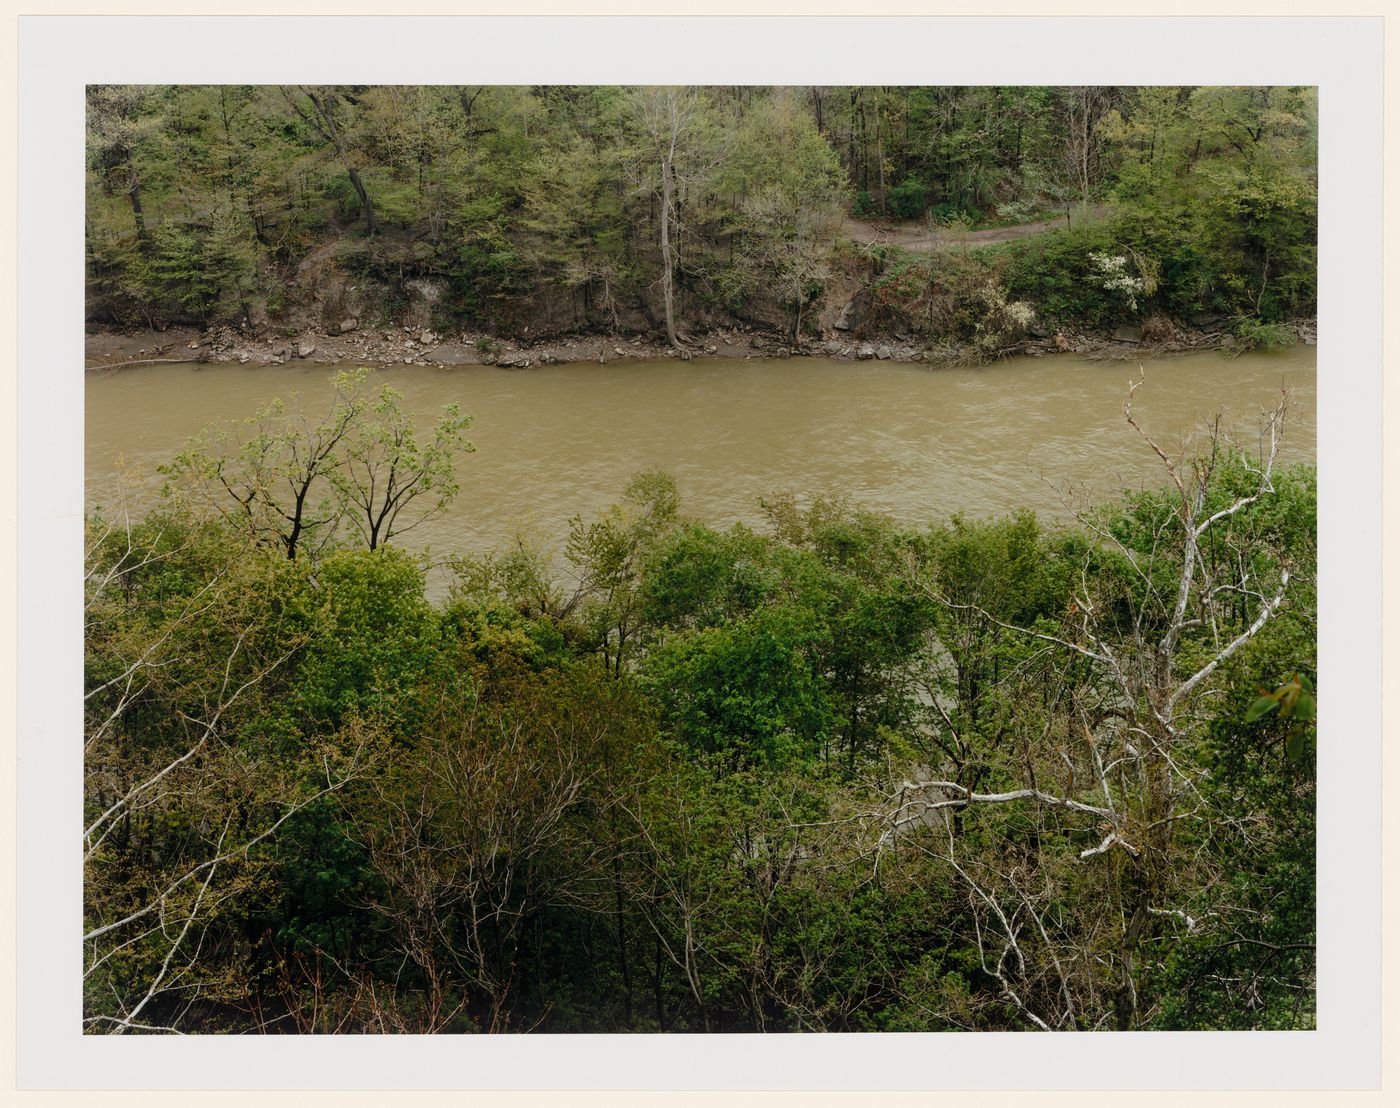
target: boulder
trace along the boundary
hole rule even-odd
[[[854,301],[849,301],[842,309],[834,325],[834,329],[843,331],[851,329],[851,319],[854,309]]]
[[[876,358],[880,360],[889,360],[893,355],[893,351],[889,345],[881,345],[875,352]]]
[[[432,345],[436,340],[436,336],[429,330],[425,330],[420,334],[419,339],[420,343],[424,345]]]
[[[1113,341],[1136,344],[1142,342],[1142,330],[1139,326],[1125,324],[1117,328],[1113,333],[1112,337]]]
[[[341,333],[345,333],[352,332],[358,329],[358,318],[350,317],[341,321],[339,325],[339,329]]]
[[[876,357],[876,353],[874,347],[868,343],[862,343],[857,350],[856,357],[860,360],[869,360]]]
[[[297,345],[295,351],[296,357],[304,359],[309,357],[315,353],[317,348],[315,342],[310,339],[303,339]]]
[[[450,344],[436,347],[425,354],[425,359],[429,364],[444,365],[453,365],[476,364],[481,360],[479,353],[474,346],[463,344]]]
[[[824,343],[822,348],[825,353],[835,356],[841,354],[845,348],[841,342],[833,340]]]

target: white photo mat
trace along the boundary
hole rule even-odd
[[[19,26],[19,383],[18,1082],[21,1089],[1296,1089],[1376,1087],[1380,1079],[1381,114],[1382,36],[1379,19],[390,18],[310,17],[157,18],[21,18]],[[732,84],[1318,85],[1320,92],[1320,202],[1318,400],[1320,575],[1319,650],[1318,1031],[1308,1032],[1088,1033],[394,1037],[106,1037],[81,1034],[81,922],[82,664],[84,87],[89,83]]]

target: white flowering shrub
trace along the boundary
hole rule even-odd
[[[1033,308],[1027,301],[1010,301],[1005,304],[1005,309],[1008,320],[1019,329],[1025,329],[1035,322],[1035,314]]]
[[[978,294],[983,309],[973,340],[974,346],[985,356],[995,356],[1017,340],[1037,320],[1033,307],[1025,301],[1009,301],[1000,285],[993,280],[982,286]]]
[[[1136,310],[1138,306],[1137,297],[1145,291],[1145,281],[1140,277],[1134,276],[1127,271],[1128,261],[1127,256],[1103,254],[1092,251],[1090,258],[1098,273],[1104,291],[1121,294],[1126,300],[1130,309]]]

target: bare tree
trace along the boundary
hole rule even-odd
[[[1100,126],[1104,117],[1112,106],[1115,90],[1107,87],[1079,86],[1063,90],[1063,122],[1065,129],[1064,157],[1067,177],[1083,204],[1087,204],[1091,198],[1092,190],[1098,179],[1099,163],[1104,141]]]
[[[1036,905],[1044,900],[1044,870],[1036,865],[993,868],[961,858],[950,817],[959,813],[1018,805],[1056,816],[1058,828],[1078,837],[1077,864],[1099,867],[1104,919],[1115,921],[1111,932],[1096,931],[1092,944],[1113,968],[1112,1024],[1124,1031],[1141,1025],[1139,951],[1164,920],[1189,917],[1171,899],[1192,864],[1173,847],[1178,822],[1213,818],[1200,789],[1205,769],[1192,755],[1209,715],[1205,702],[1223,665],[1257,637],[1285,602],[1292,570],[1286,561],[1229,531],[1229,524],[1272,495],[1285,402],[1268,413],[1258,457],[1234,449],[1215,425],[1198,457],[1171,456],[1142,427],[1132,405],[1139,382],[1131,386],[1124,417],[1163,464],[1175,503],[1155,515],[1150,541],[1129,545],[1119,533],[1091,515],[1084,519],[1095,539],[1088,558],[1112,558],[1124,577],[1120,587],[1095,595],[1087,563],[1060,628],[1014,626],[973,605],[958,604],[930,589],[932,600],[976,613],[985,622],[1039,643],[1063,666],[1080,666],[1089,676],[1075,687],[1058,721],[1047,721],[1047,731],[1061,729],[1038,768],[1029,755],[1023,764],[1024,786],[980,792],[958,781],[934,776],[903,783],[888,811],[880,851],[922,834],[949,834],[944,855],[969,891],[985,971],[1031,1025],[1044,1028],[1075,1022],[1076,1004],[1049,920]],[[1061,995],[1056,1012],[1038,1011],[1018,981],[1049,980],[1039,997]],[[1224,482],[1227,459],[1243,469],[1249,487]],[[1035,966],[1027,944],[1037,947],[1041,964]]]
[[[402,955],[421,975],[430,1031],[440,1029],[464,1011],[485,1031],[509,1029],[508,1000],[515,982],[523,930],[531,916],[550,904],[573,900],[572,882],[588,867],[579,867],[573,875],[546,872],[547,860],[569,841],[569,818],[587,784],[598,771],[587,751],[600,739],[589,727],[551,718],[536,686],[523,684],[511,689],[510,706],[478,700],[465,710],[446,703],[412,758],[368,783],[370,795],[351,809],[356,831],[385,890],[370,907],[390,924]]]
[[[648,169],[640,175],[643,187],[660,200],[659,241],[662,271],[659,280],[663,298],[667,340],[675,350],[684,351],[675,323],[675,288],[683,226],[682,214],[686,203],[718,161],[718,153],[706,134],[705,105],[700,89],[692,86],[639,87],[632,96],[633,112],[641,130]]]

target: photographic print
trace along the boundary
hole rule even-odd
[[[82,1031],[102,1035],[1313,1030],[1317,1025],[1317,540],[1318,90],[1311,85],[87,84]]]

